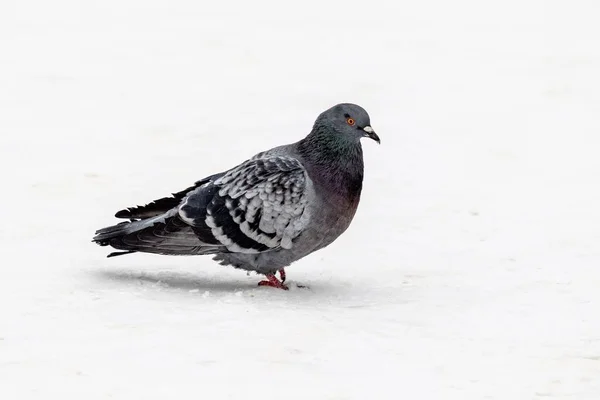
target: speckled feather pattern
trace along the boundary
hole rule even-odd
[[[307,177],[304,169],[297,159],[280,156],[267,157],[254,158],[229,171],[212,183],[217,189],[206,209],[207,211],[203,221],[198,221],[196,196],[203,196],[207,187],[200,187],[189,194],[179,208],[179,215],[186,222],[192,226],[204,224],[210,228],[213,236],[231,252],[254,253],[280,247],[287,249],[292,248],[292,240],[297,237],[309,220],[308,215],[304,215],[307,199],[305,191]],[[246,236],[245,243],[258,243],[264,246],[246,246],[236,238],[240,233]],[[239,229],[236,236],[227,233]],[[219,217],[223,213],[229,214],[229,218]]]

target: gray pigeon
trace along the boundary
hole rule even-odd
[[[260,153],[230,170],[207,177],[184,190],[142,206],[133,207],[117,212],[116,217],[131,220],[96,231],[93,241],[102,246],[109,245],[124,252],[110,253],[109,257],[137,252],[143,252],[170,255],[213,255],[213,259],[222,264],[267,275],[259,285],[286,289],[284,268],[299,259],[330,244],[348,228],[355,214],[361,194],[363,177],[363,156],[360,138],[367,137],[380,143],[380,139],[371,127],[369,115],[361,106],[346,103],[336,105],[318,116],[310,133],[302,140]],[[279,271],[281,280],[274,274]]]

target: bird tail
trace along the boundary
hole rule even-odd
[[[97,243],[102,246],[110,245],[110,240],[116,238],[131,234],[152,226],[156,223],[164,223],[168,217],[171,217],[172,212],[168,212],[154,217],[141,220],[122,222],[118,224],[100,229],[96,231],[92,241]]]
[[[165,213],[157,216],[137,221],[124,222],[98,230],[92,241],[102,246],[108,246],[124,251],[109,254],[110,257],[138,252],[173,255],[212,254],[218,252],[221,246],[214,246],[201,242],[195,234],[192,227],[184,223],[177,214],[177,209],[172,209]]]

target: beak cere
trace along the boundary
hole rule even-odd
[[[365,126],[366,127],[362,128],[366,135],[364,135],[374,140],[379,144],[380,144],[380,139],[371,126]]]

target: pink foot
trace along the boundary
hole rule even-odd
[[[280,275],[282,275],[282,281],[279,280],[274,274],[270,274],[266,275],[267,279],[259,282],[257,286],[267,286],[281,289],[285,290],[289,290],[288,286],[286,286],[283,282],[285,279],[285,273],[280,270]]]
[[[286,278],[286,274],[284,269],[282,268],[277,272],[279,272],[281,281],[282,283],[285,282]]]

